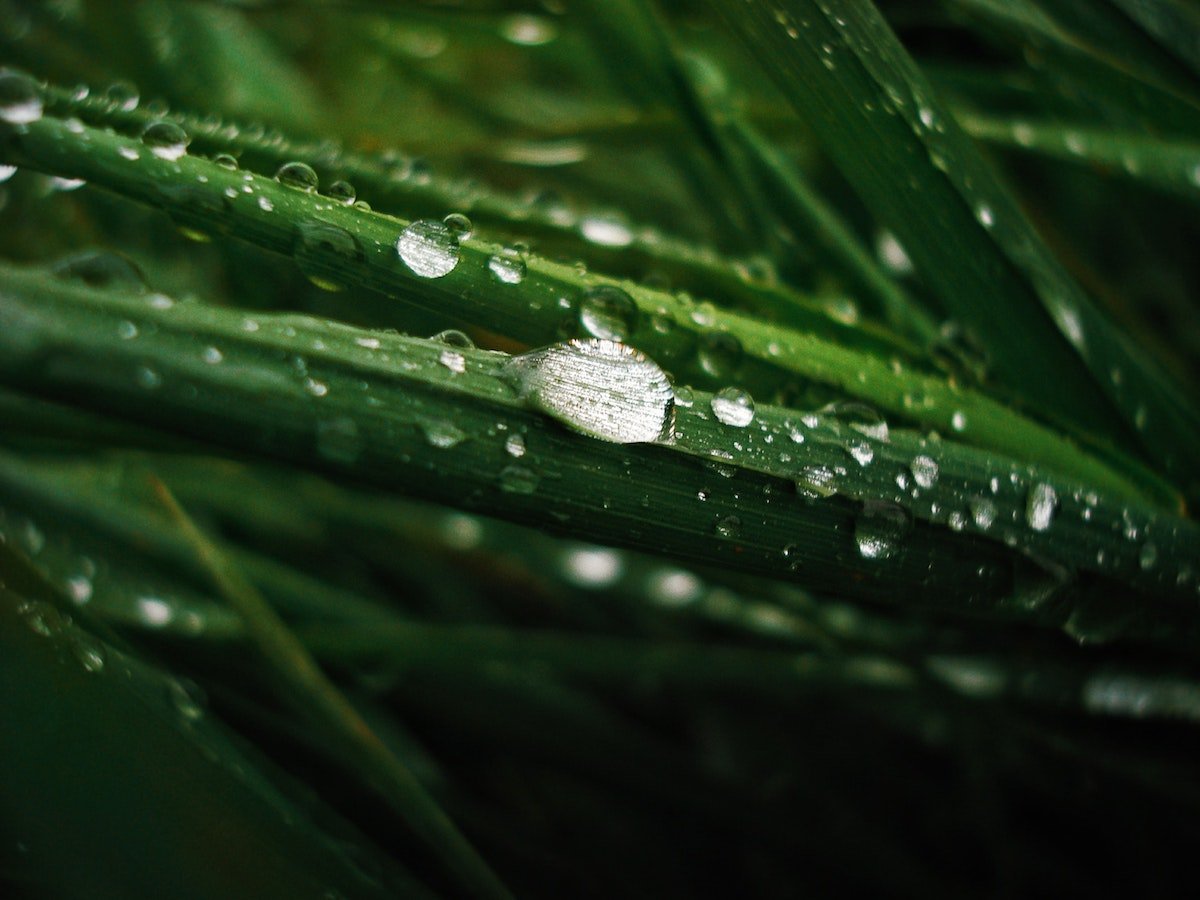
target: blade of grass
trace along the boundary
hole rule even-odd
[[[1135,434],[1143,451],[1191,488],[1200,459],[1200,418],[1150,360],[1114,329],[1044,246],[1013,199],[946,110],[879,13],[865,0],[845,0],[835,5],[796,0],[773,4],[756,0],[737,10],[714,3],[817,133],[833,159],[884,224],[898,236],[921,272],[932,274],[931,286],[952,316],[973,327],[989,351],[995,376],[1038,404],[1069,411],[1076,421],[1124,445]],[[1122,374],[1116,385],[1111,374],[1115,368]]]
[[[404,223],[366,210],[348,207],[246,172],[232,171],[192,155],[169,161],[149,154],[143,144],[45,116],[5,148],[13,161],[71,173],[140,201],[165,207],[183,227],[209,232],[228,232],[274,252],[303,256],[306,272],[329,284],[354,284],[458,317],[534,345],[559,339],[564,328],[562,300],[583,305],[590,287],[619,284],[631,299],[630,342],[648,351],[687,382],[718,388],[734,380],[763,397],[795,385],[797,376],[865,401],[891,416],[950,433],[1019,458],[1034,458],[1055,469],[1133,496],[1145,494],[1169,503],[1171,493],[1135,465],[1125,465],[1119,474],[1056,433],[1011,410],[1006,404],[875,356],[832,345],[812,335],[786,331],[755,320],[625,282],[618,283],[531,255],[525,259],[526,274],[519,284],[498,284],[488,269],[500,246],[473,239],[461,242],[453,272],[436,279],[418,277],[397,257],[395,243]],[[306,247],[306,229],[321,228],[322,241]],[[567,319],[568,330],[577,329],[578,311]]]
[[[1006,609],[1004,600],[1027,565],[1009,547],[1070,571],[1092,572],[1162,598],[1146,608],[1165,616],[1195,590],[1197,532],[1194,524],[991,453],[895,431],[888,442],[867,438],[832,415],[801,422],[786,410],[759,406],[752,428],[735,428],[711,419],[712,395],[696,393],[692,406],[676,406],[673,434],[667,446],[612,445],[575,435],[525,406],[508,385],[505,356],[457,348],[450,369],[442,361],[448,347],[440,342],[372,335],[342,326],[294,317],[260,317],[248,332],[243,314],[189,303],[158,310],[148,299],[86,289],[15,269],[6,271],[0,314],[20,352],[0,356],[0,380],[253,452],[283,457],[456,504],[468,503],[493,514],[561,530],[565,523],[582,538],[628,546],[653,527],[661,551],[681,559],[718,559],[728,564],[858,596],[939,604],[935,583],[971,583],[974,608],[1017,617],[1070,615],[1070,608]],[[911,533],[897,537],[897,553],[872,557],[868,575],[860,542],[864,502],[889,504],[913,519]],[[354,444],[329,454],[317,441],[317,431],[327,422],[340,422]],[[197,339],[222,349],[219,365],[194,355]],[[831,498],[810,505],[790,495],[790,483]],[[522,433],[526,452],[518,460],[505,450],[506,435]],[[133,322],[142,337],[123,341],[120,323]],[[289,360],[303,358],[304,375]]]
[[[288,688],[289,699],[318,726],[341,734],[348,759],[369,773],[393,809],[441,859],[447,871],[474,896],[503,898],[512,896],[405,765],[374,732],[253,585],[212,540],[201,533],[160,480],[152,483],[162,502],[205,567],[220,595],[238,612],[256,648]]]

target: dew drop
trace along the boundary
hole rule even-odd
[[[443,223],[433,220],[417,220],[410,223],[402,232],[397,241],[396,247],[401,259],[410,270],[420,277],[431,278],[440,278],[454,270],[459,260],[459,242],[454,232]]]
[[[222,351],[215,346],[208,346],[202,352],[202,358],[204,362],[210,365],[215,365],[221,363],[224,358]]]
[[[903,539],[911,524],[908,514],[903,508],[893,504],[881,503],[868,503],[856,517],[854,527],[854,538],[860,556],[869,560],[881,560],[890,558],[896,554],[901,547]]]
[[[461,213],[451,213],[443,218],[442,223],[451,234],[459,241],[468,240],[473,235],[474,229],[472,221],[465,215]]]
[[[1045,531],[1050,527],[1057,505],[1057,494],[1052,486],[1043,482],[1038,482],[1032,486],[1027,496],[1026,511],[1026,520],[1030,528],[1036,531]]]
[[[293,254],[297,266],[311,283],[325,291],[341,291],[343,286],[335,280],[336,274],[345,269],[346,264],[360,261],[364,256],[356,238],[347,230],[329,223],[312,221],[299,223]]]
[[[142,132],[141,140],[144,145],[149,148],[152,155],[158,158],[173,161],[185,156],[190,139],[184,129],[174,122],[167,120],[158,120],[148,124]]]
[[[441,352],[439,356],[439,363],[443,366],[456,374],[461,374],[465,372],[465,358],[463,354],[451,349],[446,349]]]
[[[753,421],[755,414],[755,407],[752,397],[744,390],[730,386],[722,389],[712,396],[710,403],[711,407],[718,420],[724,424],[735,427],[742,428],[747,426]]]
[[[469,336],[463,331],[456,329],[446,329],[432,336],[431,340],[439,342],[455,348],[466,349],[474,349],[475,345]]]
[[[119,80],[112,83],[106,90],[105,97],[112,106],[121,111],[128,112],[136,109],[140,100],[140,95],[137,87],[128,81]]]
[[[238,168],[238,162],[237,158],[227,153],[218,153],[211,160],[220,167],[235,172]]]
[[[503,284],[519,284],[524,278],[526,274],[526,264],[524,259],[517,251],[510,249],[504,249],[488,258],[488,268],[494,280]]]
[[[720,537],[728,539],[732,539],[737,538],[740,534],[742,524],[740,518],[735,515],[727,515],[718,517],[715,523],[714,528],[715,533]]]
[[[921,488],[930,488],[935,482],[939,473],[939,468],[937,462],[927,455],[919,455],[913,459],[910,468],[914,480]]]
[[[168,700],[181,718],[188,723],[197,721],[204,716],[204,700],[199,688],[191,683],[186,684],[176,679],[172,679],[167,682],[167,692]]]
[[[583,237],[594,244],[610,247],[625,247],[632,243],[634,236],[631,228],[623,218],[615,215],[590,215],[583,218],[580,222],[580,231]]]
[[[330,185],[327,191],[327,195],[332,199],[336,200],[346,205],[351,205],[355,203],[357,196],[356,190],[352,184],[345,180],[337,180]]]
[[[723,331],[708,331],[701,336],[698,343],[698,361],[705,372],[715,377],[730,377],[736,372],[743,358],[743,349],[739,340],[730,333]]]
[[[585,332],[592,337],[613,341],[625,341],[635,331],[638,320],[638,309],[633,299],[626,291],[611,285],[600,285],[590,289],[585,293],[579,306],[579,322]]]
[[[466,440],[466,434],[451,422],[438,421],[424,423],[422,427],[427,441],[431,446],[441,449],[448,449],[456,446]]]
[[[512,434],[507,439],[505,443],[505,450],[507,454],[515,458],[519,458],[525,455],[526,451],[526,444],[523,436],[519,434]]]
[[[795,483],[799,494],[803,497],[810,499],[825,498],[830,497],[837,493],[834,472],[826,466],[820,465],[806,465],[801,470],[796,479]]]
[[[501,470],[499,478],[501,490],[507,493],[526,495],[533,494],[539,485],[539,479],[536,473],[525,467],[514,465],[510,465]]]
[[[865,467],[871,463],[874,458],[874,450],[870,444],[864,441],[855,441],[850,443],[848,450],[851,456],[861,467]]]
[[[88,673],[95,674],[102,672],[106,664],[107,656],[103,645],[92,639],[79,636],[75,636],[70,643],[71,652],[83,670]]]
[[[638,351],[616,342],[598,339],[572,341],[537,350],[513,358],[505,365],[504,376],[528,405],[554,418],[573,430],[603,440],[618,443],[653,442],[667,437],[674,420],[674,394],[669,380],[658,365]]]
[[[976,208],[976,217],[980,223],[986,228],[991,228],[994,224],[994,214],[990,206],[985,205],[981,205]]]
[[[0,120],[11,125],[27,125],[39,120],[43,113],[43,101],[41,92],[36,83],[29,75],[12,70],[0,70]]]
[[[976,527],[984,531],[988,530],[996,520],[997,510],[995,503],[986,497],[972,497],[968,504],[972,519]]]
[[[280,166],[275,175],[275,180],[288,187],[308,193],[314,192],[318,189],[319,181],[317,174],[308,164],[298,161],[289,161]]]

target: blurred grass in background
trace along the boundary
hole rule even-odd
[[[1199,822],[1197,642],[1200,288],[1200,12],[1184,0],[532,2],[0,2],[0,765],[0,894],[24,897],[493,897],[1186,894]]]

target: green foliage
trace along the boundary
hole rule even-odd
[[[1200,193],[1200,19],[1178,0],[993,0],[650,3],[272,3],[9,4],[0,37],[0,707],[9,726],[0,747],[0,892],[36,897],[494,897],[1029,893],[1038,889],[1174,893],[1190,882],[1184,849],[1197,836],[1198,584],[1200,273],[1191,245]]]

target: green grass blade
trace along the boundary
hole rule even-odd
[[[866,2],[843,2],[834,8],[798,0],[776,7],[755,1],[737,12],[716,3],[820,137],[836,163],[885,225],[894,231],[951,315],[973,328],[988,349],[995,376],[1041,406],[1061,408],[1090,429],[1124,444],[1136,433],[1144,451],[1190,486],[1200,457],[1200,418],[1150,360],[1108,323],[1042,243],[1015,202],[941,103],[877,11]],[[1121,372],[1119,384],[1113,384],[1112,370]]]
[[[761,396],[772,397],[800,379],[870,403],[890,418],[913,421],[1013,456],[1037,460],[1056,470],[1133,496],[1146,495],[1168,502],[1170,497],[1134,467],[1118,474],[1053,431],[1013,411],[1006,404],[889,360],[834,345],[814,336],[772,327],[764,322],[626,282],[618,283],[531,255],[524,258],[525,276],[516,284],[499,283],[489,269],[501,246],[474,239],[461,242],[454,271],[440,278],[420,278],[398,258],[395,244],[405,223],[188,155],[174,161],[157,158],[142,144],[47,116],[29,126],[8,158],[79,177],[168,211],[182,227],[202,233],[229,233],[271,251],[297,257],[308,275],[327,285],[356,285],[473,323],[530,344],[544,344],[579,329],[588,289],[617,283],[637,310],[621,328],[631,343],[647,351],[686,382],[717,389],[735,380]]]
[[[80,288],[37,273],[8,269],[0,309],[10,337],[0,374],[4,381],[243,449],[343,472],[453,504],[470,503],[495,515],[561,529],[565,521],[580,538],[625,546],[653,527],[662,551],[681,559],[714,558],[730,566],[862,596],[936,604],[940,581],[970,580],[975,608],[1024,617],[1038,610],[1004,608],[1028,564],[1009,547],[1068,572],[1087,572],[1163,599],[1148,608],[1168,617],[1193,590],[1197,533],[1193,524],[1080,483],[971,448],[893,431],[888,442],[866,437],[833,414],[802,420],[786,410],[760,406],[752,427],[736,428],[713,420],[712,395],[696,392],[691,406],[678,405],[668,446],[614,445],[575,435],[523,404],[504,378],[505,356],[290,317],[256,317],[250,332],[245,314],[190,304],[157,309],[146,299]],[[221,351],[216,364],[188,351],[198,340]],[[505,435],[523,434],[523,455],[507,452]],[[807,503],[791,494],[791,483],[828,500]],[[332,424],[341,438],[335,445],[318,439]],[[132,322],[140,337],[130,342],[119,335]],[[903,518],[876,518],[880,503]],[[872,529],[899,530],[872,544]]]

